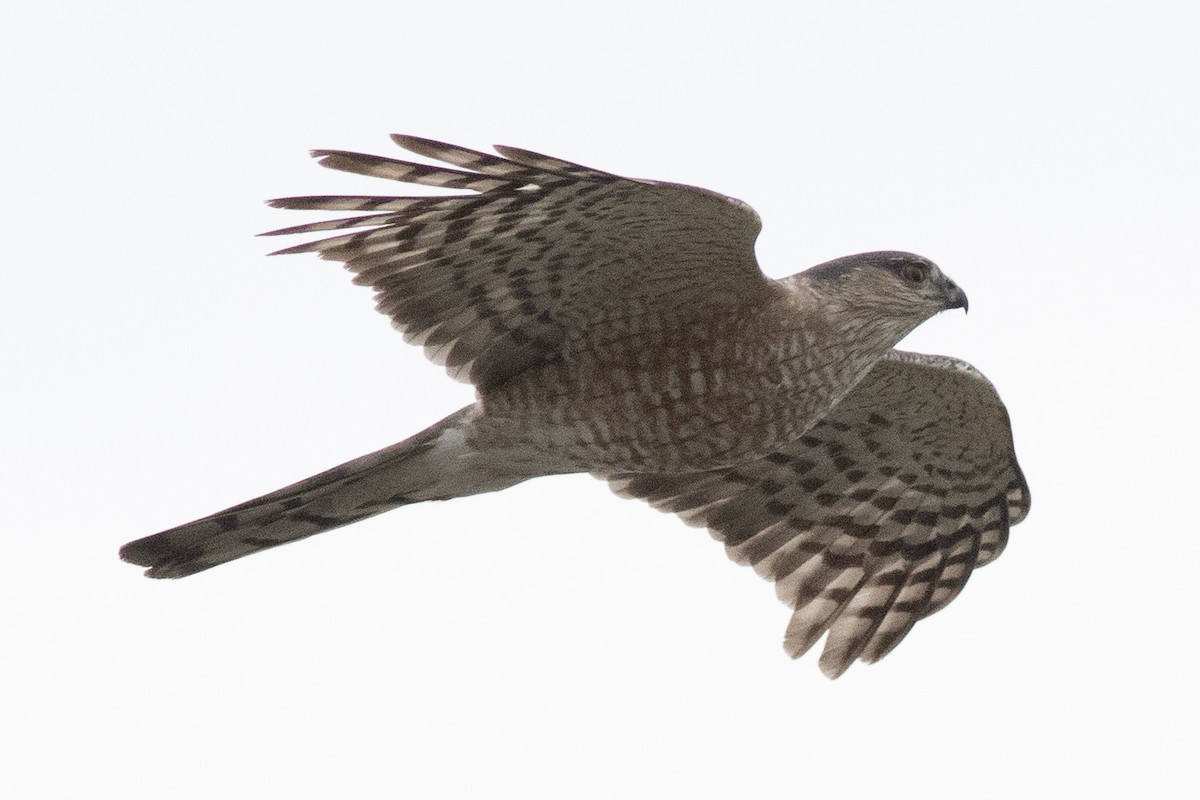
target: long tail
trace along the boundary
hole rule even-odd
[[[147,567],[146,576],[154,578],[180,578],[266,549],[328,531],[409,503],[460,496],[505,488],[529,477],[489,467],[466,447],[465,432],[476,410],[470,405],[407,440],[349,462],[276,491],[209,516],[126,544],[119,550],[122,560]]]

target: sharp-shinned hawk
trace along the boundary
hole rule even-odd
[[[338,232],[332,237],[280,250],[340,261],[377,295],[377,308],[454,377],[475,384],[477,401],[409,439],[241,505],[125,545],[120,555],[157,578],[176,578],[405,505],[499,490],[537,476],[588,471],[616,490],[709,529],[733,558],[775,582],[779,596],[795,610],[784,639],[787,652],[797,658],[828,632],[820,667],[834,678],[858,658],[871,663],[887,654],[919,619],[946,606],[976,568],[996,558],[1029,508],[1029,491],[1016,460],[1007,412],[984,375],[959,359],[894,351],[898,340],[939,311],[968,306],[965,294],[929,260],[906,252],[874,252],[842,258],[776,281],[763,276],[752,251],[761,222],[743,202],[690,186],[621,177],[517,148],[497,147],[498,156],[410,136],[394,136],[399,146],[453,168],[340,151],[314,152],[326,167],[385,179],[470,192],[444,196],[325,196],[275,199],[274,207],[359,212],[357,216],[290,227],[274,234]]]

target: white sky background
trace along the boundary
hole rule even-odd
[[[558,3],[29,3],[0,12],[3,266],[0,270],[0,480],[7,491],[0,576],[0,795],[7,797],[850,797],[1183,797],[1195,788],[1197,697],[1196,347],[1200,30],[1195,3],[951,3],[608,4],[589,13]],[[148,581],[115,557],[122,542],[210,513],[403,438],[470,401],[471,393],[404,343],[339,266],[310,257],[263,258],[282,242],[251,235],[312,218],[263,206],[269,196],[394,191],[388,185],[315,167],[305,150],[325,146],[398,156],[386,134],[408,132],[477,147],[506,142],[629,175],[698,184],[747,200],[765,220],[757,254],[768,275],[782,276],[835,256],[875,249],[911,249],[933,258],[969,293],[972,311],[927,322],[904,347],[965,357],[994,380],[1009,408],[1034,507],[1002,557],[882,662],[828,682],[811,656],[792,663],[779,646],[788,615],[768,583],[729,562],[709,535],[615,495],[584,475],[538,480],[502,493],[409,508],[177,582]]]

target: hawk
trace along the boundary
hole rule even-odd
[[[439,166],[336,150],[313,151],[324,167],[390,180],[460,191],[446,196],[316,196],[272,200],[276,208],[355,212],[355,216],[288,227],[269,234],[334,234],[281,250],[339,261],[376,293],[378,310],[452,376],[475,385],[476,401],[411,438],[243,504],[125,545],[120,556],[155,578],[177,578],[412,503],[491,492],[543,475],[586,472],[607,481],[615,491],[709,529],[736,562],[753,566],[793,609],[784,648],[798,658],[827,632],[820,669],[835,678],[857,659],[872,663],[890,652],[918,620],[946,606],[975,569],[994,560],[1029,509],[1030,493],[1016,461],[1008,414],[990,382],[972,366],[953,358],[896,351],[896,342],[943,309],[967,308],[966,294],[927,258],[904,252],[874,252],[840,258],[779,280],[766,278],[753,255],[760,219],[744,202],[687,185],[627,178],[525,150],[497,145],[495,155],[408,135],[393,141]]]

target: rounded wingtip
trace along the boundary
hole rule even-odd
[[[819,662],[819,667],[822,673],[831,680],[835,680],[845,673],[851,664],[853,660],[844,658],[841,653],[832,654],[827,651],[821,655]]]

